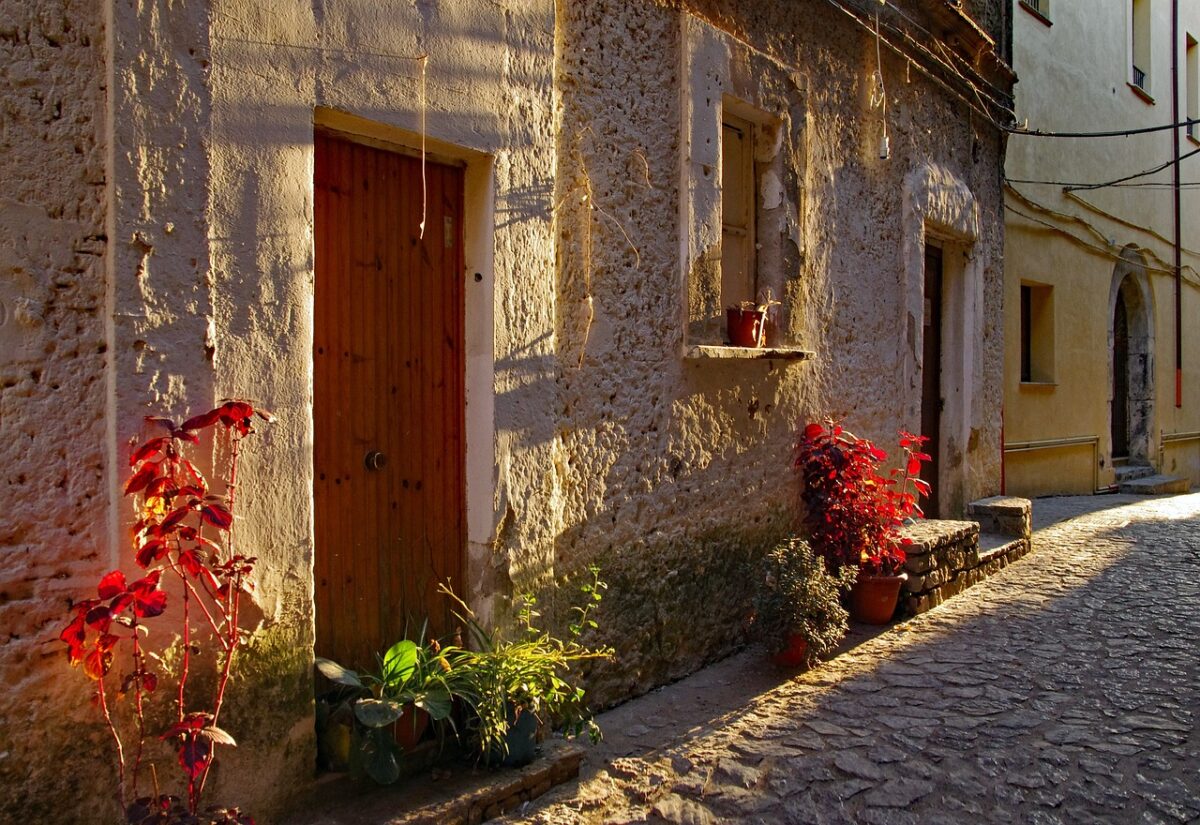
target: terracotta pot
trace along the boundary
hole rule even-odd
[[[901,587],[908,575],[903,574],[895,576],[874,576],[860,575],[850,592],[851,615],[857,621],[872,624],[881,625],[889,623],[895,614]]]
[[[760,335],[765,319],[765,313],[756,309],[744,310],[738,307],[728,307],[727,312],[727,333],[730,345],[734,346],[755,348],[762,347],[765,336]]]
[[[401,716],[394,724],[394,732],[395,741],[403,751],[411,751],[421,739],[430,722],[430,716],[428,712],[410,703],[404,706]]]
[[[771,656],[771,661],[778,666],[787,667],[799,667],[804,665],[807,651],[807,641],[803,635],[793,633],[788,635],[785,648]]]

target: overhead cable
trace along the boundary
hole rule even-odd
[[[1046,131],[1013,126],[1001,128],[1013,135],[1058,138],[1096,138],[1123,137],[1181,128],[1195,124],[1200,123],[1200,118],[1190,118],[1180,122],[1133,129],[1089,132],[1068,132]]]

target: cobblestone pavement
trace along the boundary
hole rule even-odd
[[[1200,682],[1200,494],[1153,498],[1110,496],[1036,500],[1034,550],[1029,556],[941,607],[862,641],[833,660],[791,679],[767,666],[762,651],[749,651],[603,715],[607,741],[589,754],[581,781],[556,790],[505,821],[541,823],[724,822],[808,823],[1119,822],[1200,822]]]

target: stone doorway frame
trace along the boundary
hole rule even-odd
[[[974,251],[980,235],[979,206],[969,187],[951,171],[935,164],[924,164],[906,175],[902,216],[903,244],[902,303],[898,329],[905,331],[906,339],[899,366],[905,386],[912,388],[904,415],[909,427],[919,429],[921,418],[923,354],[924,286],[925,247],[928,240],[943,248],[941,388],[943,404],[940,423],[939,466],[933,483],[939,487],[938,517],[957,518],[965,514],[970,468],[966,459],[974,432],[985,417],[982,410],[983,276],[983,264]]]
[[[1104,435],[1110,467],[1113,457],[1112,420],[1115,399],[1113,392],[1116,365],[1114,360],[1115,332],[1115,313],[1118,297],[1123,297],[1127,316],[1129,372],[1127,386],[1127,407],[1129,419],[1127,426],[1128,455],[1129,461],[1149,464],[1156,453],[1155,434],[1155,309],[1153,291],[1150,284],[1145,256],[1131,245],[1124,248],[1113,272],[1107,309],[1107,354],[1108,370],[1107,391],[1108,426]]]

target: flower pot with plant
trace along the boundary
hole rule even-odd
[[[801,432],[797,443],[795,465],[801,481],[802,521],[812,545],[832,569],[848,568],[856,572],[857,580],[851,592],[851,612],[856,620],[877,624],[887,623],[894,615],[904,577],[905,545],[910,542],[899,533],[906,519],[922,516],[917,496],[930,494],[929,484],[919,478],[921,463],[930,457],[919,450],[926,438],[901,431],[899,444],[904,454],[903,465],[884,474],[879,471],[888,454],[866,439],[855,436],[830,420],[826,424],[810,423]]]
[[[840,602],[840,594],[854,583],[855,572],[843,567],[835,576],[827,570],[824,560],[815,554],[807,543],[797,538],[791,538],[767,553],[763,560],[763,574],[755,600],[754,629],[767,645],[776,664],[788,667],[808,666],[835,648],[847,631],[847,614]]]
[[[488,764],[519,765],[533,760],[534,742],[541,721],[561,723],[567,736],[587,732],[594,743],[601,736],[584,701],[586,692],[579,684],[577,666],[584,661],[611,658],[614,653],[607,647],[589,647],[579,640],[584,632],[597,626],[590,613],[600,603],[605,585],[599,578],[598,568],[590,567],[590,578],[580,587],[584,604],[572,607],[568,639],[562,640],[534,626],[536,601],[530,596],[522,596],[516,618],[517,638],[509,640],[500,630],[485,630],[469,607],[444,584],[440,590],[458,604],[457,617],[469,627],[474,649],[465,651],[460,666],[464,688],[462,694],[474,713],[473,736],[479,757]]]
[[[391,646],[378,660],[377,671],[360,673],[323,658],[316,658],[316,667],[321,674],[342,689],[341,700],[329,714],[330,723],[344,727],[351,722],[350,765],[359,765],[370,778],[381,784],[391,784],[399,777],[399,756],[416,746],[430,723],[450,722],[454,698],[462,693],[465,674],[459,667],[466,652],[454,645],[443,646],[434,639],[423,645],[405,638]],[[335,743],[346,734],[328,727],[321,737]],[[348,719],[344,709],[347,705],[353,709],[353,722]],[[336,764],[340,755],[334,752],[330,761]]]
[[[762,302],[757,304],[752,301],[743,301],[736,305],[728,307],[726,311],[727,335],[731,346],[753,348],[764,348],[767,342],[767,328],[772,309],[781,305],[779,301],[773,299],[771,289],[766,289]]]

